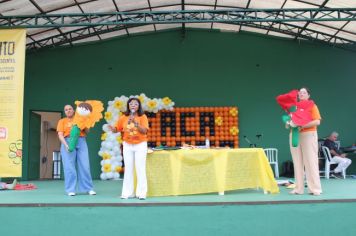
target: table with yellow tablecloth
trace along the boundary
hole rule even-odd
[[[238,149],[200,149],[186,150],[156,151],[147,155],[147,168],[148,196],[163,196],[176,195],[195,194],[217,192],[222,192],[230,190],[245,189],[262,189],[266,192],[273,193],[278,193],[279,189],[274,177],[273,173],[263,149],[259,148],[240,148]]]

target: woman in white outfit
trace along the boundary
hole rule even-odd
[[[112,132],[121,132],[123,137],[123,154],[125,165],[125,171],[122,191],[121,198],[124,199],[132,198],[136,197],[141,200],[146,199],[147,189],[146,167],[147,145],[147,133],[149,128],[147,116],[143,112],[140,100],[136,98],[130,98],[127,103],[127,110],[124,115],[120,117],[115,127],[109,126],[109,127]],[[137,181],[136,192],[134,192],[134,169],[136,169]]]

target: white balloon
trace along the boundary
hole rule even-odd
[[[113,135],[109,135],[107,139],[108,140],[111,142],[115,141],[116,139],[117,138]]]
[[[109,141],[104,141],[103,143],[103,147],[107,149],[110,149],[111,145]]]
[[[102,173],[100,176],[101,181],[102,180],[106,180],[107,178],[105,173]]]
[[[110,172],[106,173],[107,180],[108,179],[112,179],[113,177],[113,173],[111,172]]]
[[[103,127],[103,131],[107,132],[110,131],[108,127],[108,124],[104,124]]]
[[[120,152],[120,149],[118,145],[115,145],[113,148],[113,152],[117,153]]]
[[[116,172],[116,173],[113,174],[113,179],[116,180],[120,179],[120,174]]]

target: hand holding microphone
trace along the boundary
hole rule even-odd
[[[136,126],[136,123],[134,119],[135,114],[135,110],[133,109],[130,110],[130,114],[129,121],[127,122],[131,123],[131,122],[135,123]]]

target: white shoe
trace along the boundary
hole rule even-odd
[[[92,190],[91,190],[87,193],[90,195],[96,195],[96,192]]]
[[[119,198],[124,199],[128,199],[128,197],[122,196]]]
[[[73,192],[70,192],[66,195],[71,196],[75,196],[77,194]]]

